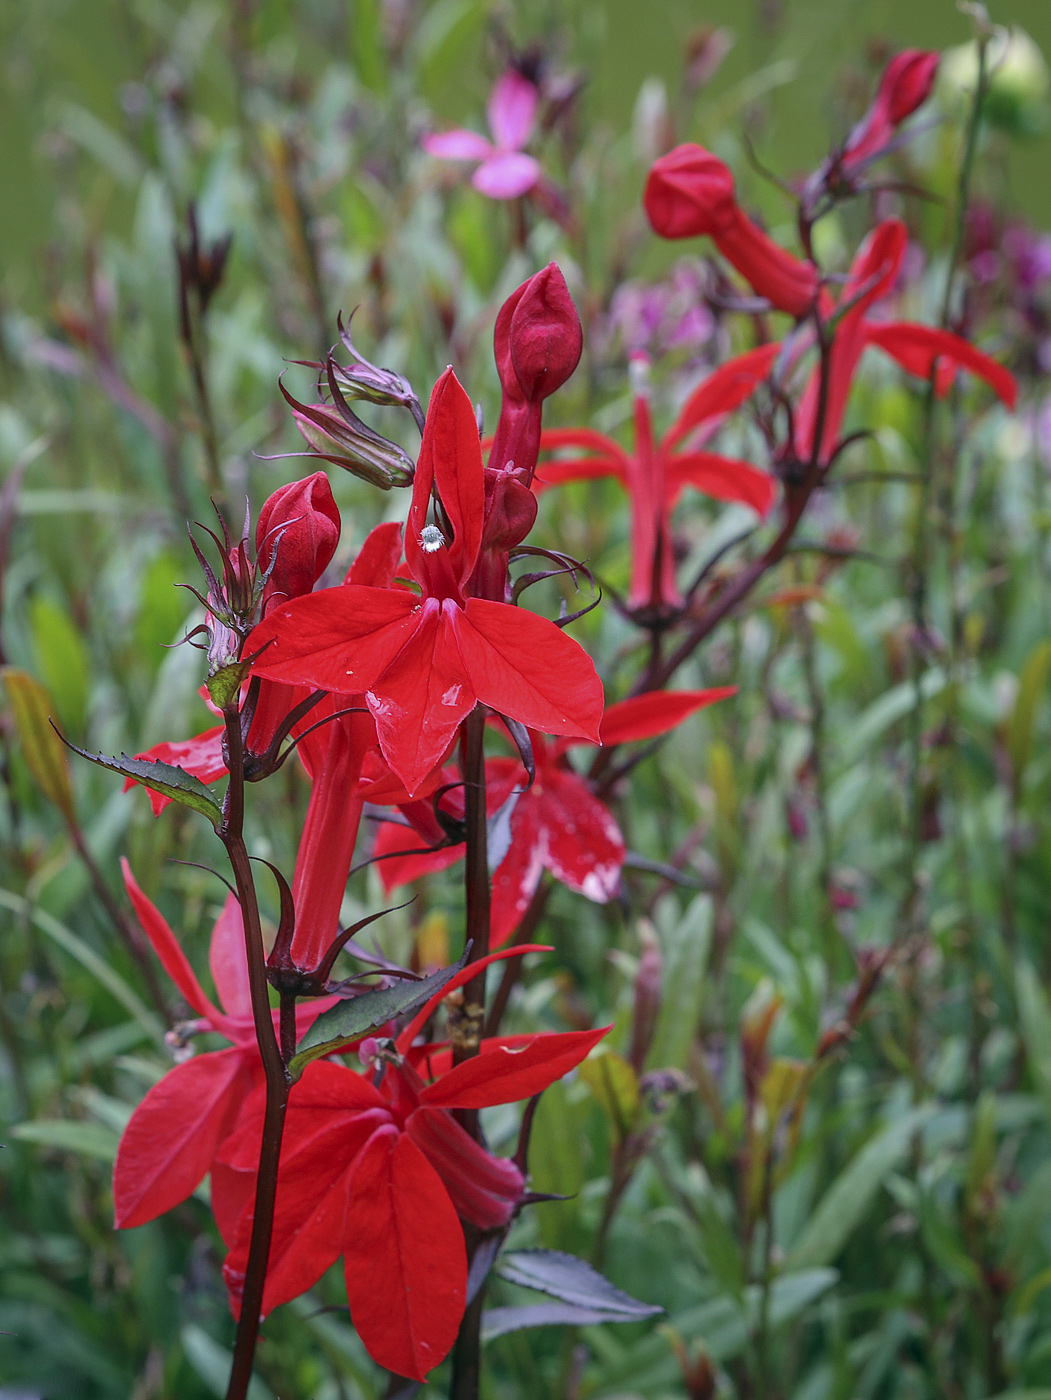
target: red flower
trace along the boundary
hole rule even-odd
[[[720,500],[742,502],[765,516],[773,503],[777,490],[775,478],[745,462],[698,449],[698,429],[710,436],[724,416],[749,398],[768,373],[781,347],[772,343],[727,362],[704,381],[690,396],[672,427],[658,442],[654,442],[644,358],[636,357],[634,362],[644,373],[634,373],[636,450],[629,454],[613,440],[590,429],[548,430],[541,437],[541,451],[552,452],[564,448],[583,448],[595,455],[543,464],[535,483],[538,490],[569,480],[616,475],[631,495],[632,573],[628,602],[634,607],[675,607],[683,602],[675,581],[675,561],[670,532],[670,517],[683,490],[689,486]],[[689,438],[694,446],[684,451],[674,450]]]
[[[518,788],[519,792],[511,813],[509,845],[492,876],[491,943],[500,947],[513,933],[530,903],[545,867],[561,883],[595,902],[605,903],[616,894],[627,847],[612,812],[593,794],[585,778],[570,766],[565,754],[572,741],[561,740],[550,743],[534,732],[532,736],[536,780],[527,789],[525,771],[515,758],[494,758],[485,764],[489,815],[496,813]],[[429,802],[419,802],[400,808],[410,827],[385,821],[378,830],[373,854],[385,857],[377,864],[386,892],[452,864],[463,856],[463,843],[420,854],[421,844],[436,844],[444,834]],[[652,692],[615,704],[605,711],[600,732],[605,746],[651,738],[669,731],[694,711],[736,692],[734,686],[693,692]],[[455,818],[463,815],[462,789],[455,789],[442,799],[442,809]]]
[[[882,322],[869,318],[869,309],[893,290],[907,246],[907,229],[899,219],[883,221],[864,241],[854,260],[838,305],[844,308],[835,326],[829,366],[827,392],[818,458],[827,464],[835,450],[853,379],[862,354],[869,345],[883,349],[911,373],[927,379],[938,366],[937,391],[946,393],[957,369],[967,369],[985,380],[1009,408],[1015,407],[1017,384],[1009,371],[961,337],[939,329],[909,322]],[[808,461],[813,451],[821,399],[820,370],[815,368],[800,402],[795,421],[795,451],[800,461]],[[837,303],[823,293],[821,309],[826,321],[836,313]]]
[[[405,542],[407,566],[422,592],[348,584],[318,592],[277,607],[248,637],[245,654],[256,654],[255,673],[272,680],[304,684],[331,691],[363,691],[375,721],[383,756],[412,795],[444,755],[464,718],[478,701],[531,727],[583,738],[597,738],[602,686],[585,652],[549,621],[504,603],[464,595],[480,550],[484,520],[482,459],[472,404],[450,369],[439,380],[431,396]],[[427,523],[432,486],[436,487],[451,539],[439,524]]]
[[[668,240],[709,235],[723,255],[742,274],[756,292],[781,309],[799,318],[810,310],[817,294],[818,280],[815,267],[792,256],[760,230],[737,205],[733,175],[723,162],[700,146],[688,143],[677,147],[656,162],[649,173],[642,202],[654,231]]]
[[[219,1148],[233,1129],[247,1097],[263,1077],[252,1017],[243,929],[238,904],[233,894],[228,897],[211,935],[210,964],[222,1012],[206,996],[168,923],[136,883],[126,860],[122,864],[125,886],[142,926],[164,968],[200,1020],[194,1031],[216,1031],[232,1042],[231,1048],[196,1055],[171,1069],[148,1093],[133,1113],[121,1139],[114,1171],[115,1224],[119,1229],[138,1226],[173,1208],[187,1198],[212,1168]],[[331,999],[320,999],[297,1012],[297,1025],[301,1036]]]
[[[451,1109],[475,1109],[532,1097],[578,1064],[608,1029],[483,1042],[480,1053],[426,1085],[419,1073],[431,1052],[430,1046],[411,1049],[413,1039],[443,997],[472,978],[492,957],[464,968],[401,1032],[392,1053],[373,1040],[360,1048],[373,1051],[380,1084],[339,1065],[312,1063],[292,1092],[285,1124],[272,1241],[263,1305],[265,1312],[309,1289],[342,1253],[351,1318],[372,1358],[399,1375],[420,1380],[444,1358],[456,1336],[465,1306],[467,1267],[461,1218],[487,1230],[507,1224],[522,1197],[524,1181],[516,1165],[487,1153],[451,1116]],[[265,1099],[260,1089],[253,1095],[213,1177],[213,1199],[224,1238],[236,1236],[223,1270],[236,1312],[239,1307],[252,1224],[253,1188]]]

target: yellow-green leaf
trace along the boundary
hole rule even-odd
[[[1051,671],[1051,641],[1045,640],[1034,646],[1022,667],[1019,678],[1019,685],[1013,709],[1007,725],[1007,742],[1015,783],[1020,785],[1032,754],[1036,715],[1040,700],[1046,692]]]
[[[606,1051],[586,1060],[580,1065],[579,1073],[613,1124],[619,1137],[624,1138],[631,1130],[639,1114],[640,1100],[638,1078],[632,1065],[620,1055],[611,1051]]]
[[[74,821],[74,807],[72,787],[66,755],[62,743],[48,720],[54,709],[49,692],[27,672],[11,667],[3,667],[2,673],[25,759],[42,793],[59,808],[68,821]]]

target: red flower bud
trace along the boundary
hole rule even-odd
[[[562,273],[555,263],[551,263],[516,290],[501,309],[494,336],[496,357],[503,390],[533,403],[543,400],[557,390],[574,372],[582,352],[582,330],[576,309]]]
[[[280,488],[268,498],[259,515],[256,538],[259,568],[265,572],[273,566],[264,589],[263,606],[264,616],[273,599],[283,601],[309,593],[333,557],[339,538],[341,521],[325,472],[317,472],[309,477]]]
[[[756,292],[775,306],[796,316],[804,315],[813,303],[817,289],[817,274],[813,265],[793,257],[757,227],[737,205],[733,175],[723,162],[700,146],[684,143],[654,163],[648,178],[643,203],[652,227],[663,238],[710,236],[730,263],[744,276]]]
[[[841,162],[841,172],[848,177],[854,174],[858,166],[879,154],[893,138],[896,127],[917,109],[930,95],[938,69],[939,56],[937,52],[911,49],[902,51],[891,60],[884,71],[876,97],[868,111],[847,137]]]
[[[877,101],[885,101],[888,118],[894,125],[898,125],[927,100],[931,93],[938,69],[940,56],[936,51],[903,50],[890,61],[882,77]]]

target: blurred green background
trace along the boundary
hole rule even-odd
[[[837,89],[855,73],[866,82],[865,62],[904,46],[943,48],[968,41],[972,25],[952,0],[645,0],[505,0],[496,20],[520,46],[542,39],[587,73],[585,113],[621,131],[628,125],[643,82],[656,76],[674,88],[691,38],[704,28],[726,28],[735,42],[706,95],[737,114],[743,84],[760,109],[756,142],[769,165],[783,171],[811,169],[844,128],[837,112]],[[121,187],[122,150],[90,117],[119,134],[136,125],[137,84],[176,34],[186,49],[213,48],[196,73],[193,107],[220,125],[230,119],[231,92],[219,22],[225,8],[196,0],[169,5],[159,0],[7,0],[0,8],[0,182],[7,193],[0,237],[7,284],[32,306],[42,291],[48,240],[62,215],[60,169],[68,141],[93,147],[109,170],[110,189],[96,191],[98,216],[111,229],[131,220],[134,200]],[[289,59],[322,67],[342,53],[367,84],[375,6],[370,1],[292,0],[230,0],[229,10],[252,28],[256,44],[298,49]],[[493,11],[473,0],[400,1],[406,22],[442,32],[457,62],[432,64],[421,94],[446,121],[470,121],[494,74],[484,52]],[[1008,200],[1039,225],[1051,224],[1047,140],[1013,142],[1004,169]],[[1045,0],[997,0],[989,12],[993,22],[1025,28],[1045,54],[1051,51],[1051,5]]]

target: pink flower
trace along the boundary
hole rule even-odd
[[[533,131],[538,103],[538,93],[535,85],[514,69],[509,69],[496,81],[486,109],[493,141],[467,129],[456,129],[423,137],[423,148],[438,159],[480,162],[472,177],[472,183],[478,191],[493,199],[511,199],[522,195],[534,187],[541,175],[540,163],[522,151]]]

